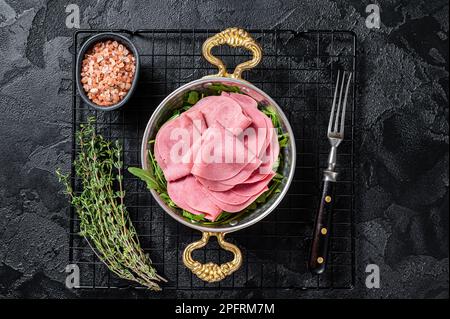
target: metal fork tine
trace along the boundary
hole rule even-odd
[[[338,86],[339,82],[340,71],[338,70],[336,83],[334,95],[331,112],[329,121],[328,130],[328,134],[332,132],[332,125],[334,117],[335,108],[337,95],[338,90]]]
[[[345,84],[345,78],[346,72],[344,71],[341,82],[340,87],[340,92],[339,96],[338,105],[335,117],[335,121],[334,126],[333,133],[337,133],[339,128],[338,123],[339,125],[339,116],[341,112],[342,98],[343,89]]]
[[[345,123],[345,117],[347,100],[350,83],[352,75],[352,74],[350,71],[347,83],[346,90],[343,103],[342,115],[341,116],[341,124],[339,133],[343,135],[344,131]]]

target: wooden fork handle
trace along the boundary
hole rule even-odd
[[[312,273],[317,274],[321,274],[325,271],[328,258],[328,249],[330,233],[332,211],[332,207],[334,200],[334,182],[328,180],[324,180],[322,186],[323,191],[322,194],[318,214],[317,212],[313,233],[309,264],[309,268]]]

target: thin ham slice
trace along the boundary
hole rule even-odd
[[[189,175],[192,164],[187,164],[180,161],[178,162],[173,161],[170,152],[172,148],[179,141],[171,139],[171,134],[175,128],[187,128],[192,127],[192,121],[187,117],[183,116],[170,121],[164,124],[158,132],[155,141],[155,158],[163,170],[166,180],[169,181],[175,180],[183,177]],[[183,146],[189,151],[190,145],[188,144]]]
[[[172,120],[164,124],[157,133],[154,150],[155,158],[162,169],[163,169],[164,175],[167,181],[173,181],[189,175],[193,164],[192,150],[191,147],[194,140],[196,138],[200,139],[202,131],[206,130],[206,124],[202,114],[198,111],[183,114],[179,117]],[[170,136],[178,131],[174,131],[176,130],[182,131],[189,136],[186,142],[179,136]],[[179,149],[178,156],[173,156],[172,149]],[[180,152],[186,150],[184,154]]]
[[[264,118],[266,122],[267,134],[266,139],[266,143],[263,148],[262,152],[259,154],[260,158],[263,156],[263,153],[267,148],[273,140],[274,136],[274,134],[277,139],[276,141],[278,144],[278,138],[277,133],[270,118],[265,115],[264,114]]]
[[[213,196],[206,190],[204,190],[204,193],[209,200],[222,209],[227,212],[233,213],[234,212],[240,212],[256,200],[260,195],[266,191],[267,191],[267,186],[265,190],[264,188],[261,192],[250,197],[246,197],[249,198],[244,202],[240,204],[235,205],[227,203],[221,202],[223,201],[218,200]]]
[[[255,170],[258,170],[261,165],[262,162],[258,159],[252,163],[248,163],[239,173],[234,176],[230,178],[225,180],[222,180],[219,182],[225,185],[233,185],[233,186],[244,182],[252,175]]]
[[[244,111],[245,113],[248,105],[249,108],[250,107],[257,109],[257,101],[247,95],[242,94],[238,93],[222,92],[222,96],[230,97],[231,98],[240,104]]]
[[[257,182],[264,179],[273,172],[269,172],[268,174],[262,174],[258,171],[260,170],[255,170],[250,177],[243,182],[241,183],[244,184],[248,184]]]
[[[217,191],[227,191],[233,188],[236,185],[228,185],[221,183],[219,182],[221,181],[214,181],[202,178],[203,177],[196,176],[197,180],[206,188],[210,190]]]
[[[272,168],[279,155],[279,147],[277,137],[271,119],[257,109],[257,104],[254,99],[246,95],[235,93],[229,93],[223,92],[222,94],[231,98],[238,102],[246,114],[252,119],[252,123],[247,130],[251,128],[255,132],[262,128],[266,134],[263,139],[261,134],[257,134],[249,135],[248,139],[245,140],[245,145],[253,152],[258,155],[263,162],[260,168],[260,172],[264,175],[272,173]],[[246,183],[246,181],[240,181],[240,183]]]
[[[278,158],[280,149],[279,146],[278,140],[278,136],[275,134],[273,134],[271,142],[264,153],[262,160],[263,162],[259,168],[259,170],[258,170],[260,174],[267,174],[273,171],[273,167]]]
[[[234,134],[239,134],[252,123],[252,120],[244,114],[239,104],[231,98],[226,96],[209,96],[200,100],[192,109],[201,111],[204,116],[207,126],[211,127],[215,126],[216,122]]]
[[[270,132],[267,132],[270,128],[266,119],[268,119],[262,112],[258,110],[256,101],[248,96],[242,94],[234,93],[227,93],[223,92],[228,96],[234,100],[239,103],[245,114],[252,120],[252,124],[243,132],[242,136],[245,140],[244,144],[255,154],[261,155],[265,148],[266,149],[271,137]]]
[[[197,109],[192,109],[192,108],[184,113],[182,113],[186,116],[190,118],[193,123],[193,126],[200,135],[207,129],[207,126],[206,121],[202,113]]]
[[[276,173],[270,173],[263,179],[259,181],[253,183],[243,184],[236,185],[232,190],[232,192],[238,195],[243,196],[248,196],[246,197],[252,196],[259,193],[264,189],[268,186],[267,185],[272,179],[275,174]]]
[[[204,190],[200,183],[196,180],[194,176],[190,175],[173,182],[169,182],[167,188],[170,198],[181,208],[195,214],[203,214],[210,220],[214,221],[223,210],[203,195],[204,194]]]
[[[208,189],[215,191],[226,191],[231,189],[235,186],[241,184],[251,183],[259,181],[265,178],[268,174],[260,174],[259,172],[260,162],[253,163],[248,163],[239,173],[232,177],[228,179],[224,180],[211,180],[207,179],[197,176],[197,178],[202,185]]]
[[[228,179],[224,180],[211,180],[203,178],[197,176],[199,182],[203,185],[208,189],[215,191],[224,191],[232,189],[236,185],[238,185],[242,183],[246,183],[249,178],[256,172],[257,172],[262,162],[259,161],[254,163],[248,163],[239,173],[232,177]],[[254,180],[256,181],[261,180],[269,174],[264,174],[264,177]]]
[[[207,213],[196,210],[187,204],[184,197],[183,198],[182,193],[179,189],[181,185],[181,181],[184,179],[180,179],[180,180],[173,182],[168,182],[167,189],[168,189],[168,193],[173,202],[180,208],[190,212],[196,215],[205,215],[205,217]]]
[[[221,192],[209,191],[208,189],[209,194],[216,200],[224,204],[237,205],[243,204],[244,203],[248,200],[250,196],[243,196],[235,193],[231,191]]]
[[[242,142],[233,135],[229,133],[223,128],[219,126],[209,128],[204,132],[202,142],[192,167],[191,173],[205,179],[220,181],[229,179],[235,176],[243,170],[249,164],[252,171],[261,165],[261,161],[257,157],[246,148]],[[211,156],[216,153],[217,157]]]

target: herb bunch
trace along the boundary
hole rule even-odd
[[[75,173],[82,185],[82,192],[76,192],[72,189],[69,175],[62,174],[58,168],[56,174],[65,187],[65,193],[69,195],[71,203],[75,208],[80,220],[80,235],[86,237],[90,245],[95,246],[95,252],[111,271],[122,278],[136,282],[150,289],[157,291],[161,289],[157,282],[167,281],[157,274],[148,255],[145,254],[140,245],[136,231],[131,221],[124,203],[125,192],[123,188],[123,163],[121,159],[122,148],[118,142],[113,143],[104,139],[101,135],[96,134],[94,126],[95,118],[90,116],[86,125],[81,125],[79,130],[76,134],[76,140],[79,152],[74,163]]]
[[[154,148],[155,140],[150,140],[148,150],[148,160],[149,164],[147,170],[134,167],[128,167],[129,172],[145,182],[149,190],[155,190],[166,204],[170,207],[180,210],[182,216],[191,221],[196,222],[201,222],[202,225],[215,225],[228,223],[232,220],[237,218],[256,209],[258,205],[263,204],[269,200],[272,195],[280,192],[280,185],[283,179],[281,172],[283,167],[283,160],[281,152],[273,168],[276,174],[268,185],[269,189],[258,197],[253,203],[240,212],[236,213],[222,212],[215,221],[210,221],[204,218],[204,215],[196,215],[178,207],[172,200],[168,194],[167,189],[167,181],[165,180],[163,172],[156,160],[152,152]],[[242,93],[238,87],[234,86],[228,86],[221,84],[213,84],[208,87],[206,91],[202,92],[194,90],[188,91],[183,98],[183,103],[181,107],[173,112],[167,121],[171,120],[176,118],[189,109],[201,99],[206,96],[213,95],[219,95],[223,92]],[[289,137],[287,133],[283,133],[281,122],[279,117],[275,110],[270,106],[259,107],[263,113],[270,118],[277,133],[280,149],[286,147],[289,141]]]

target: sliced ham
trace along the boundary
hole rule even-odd
[[[269,172],[268,174],[262,174],[258,171],[260,170],[255,170],[250,177],[243,182],[241,183],[244,184],[248,184],[257,182],[264,179],[273,172]]]
[[[197,181],[194,176],[190,175],[173,182],[169,182],[167,188],[170,198],[181,208],[195,214],[203,214],[211,220],[214,221],[223,210],[203,195],[204,193],[203,187]]]
[[[268,186],[267,185],[272,179],[275,174],[276,173],[270,173],[263,179],[259,181],[253,183],[241,184],[235,186],[232,190],[232,192],[238,195],[243,196],[252,196],[259,193],[264,189]]]
[[[177,143],[183,144],[185,150],[189,153],[190,145],[190,141],[185,142],[170,138],[175,129],[192,129],[192,122],[187,116],[180,116],[180,117],[172,120],[164,124],[160,129],[157,134],[155,142],[155,158],[163,170],[166,180],[169,181],[175,180],[181,178],[190,174],[190,170],[192,166],[192,163],[184,163],[181,161],[174,161],[171,155],[171,151]]]
[[[259,163],[250,163],[236,175],[229,179],[225,180],[211,180],[203,178],[197,176],[197,178],[202,185],[208,189],[215,191],[226,191],[231,189],[237,185],[242,184],[254,183],[266,178],[271,172],[268,174],[259,174]]]
[[[202,131],[206,130],[206,123],[202,114],[198,111],[183,114],[179,117],[172,120],[164,124],[157,133],[154,150],[155,158],[163,170],[166,181],[173,181],[189,175],[193,164],[192,146],[194,139],[200,139]]]
[[[248,150],[240,140],[219,126],[209,128],[204,132],[202,142],[192,167],[191,173],[202,178],[212,180],[216,180],[220,181],[229,179],[235,176],[243,170],[247,165],[251,165],[252,171],[259,167],[261,162],[256,156]]]
[[[203,215],[208,219],[214,221],[223,212],[238,212],[243,210],[268,189],[268,185],[274,176],[273,167],[280,151],[277,135],[274,131],[272,121],[258,107],[256,100],[243,94],[223,92],[221,96],[210,96],[202,99],[190,109],[162,126],[156,137],[154,155],[168,182],[167,187],[169,196],[177,206],[194,214]],[[177,128],[188,132],[175,134]],[[180,134],[186,137],[181,142]]]
[[[279,146],[278,140],[278,136],[275,134],[273,134],[271,142],[264,153],[263,158],[261,159],[263,162],[259,168],[259,173],[262,174],[267,174],[273,171],[273,167],[278,158],[280,149]]]
[[[211,180],[203,178],[197,176],[199,182],[203,185],[208,189],[216,191],[224,191],[232,189],[235,186],[243,183],[247,183],[247,180],[256,172],[258,175],[259,168],[261,165],[260,161],[253,163],[248,163],[239,173],[232,177],[228,179],[224,180]],[[254,178],[254,182],[265,178],[269,174],[262,174],[262,177]]]
[[[168,194],[169,196],[176,205],[180,208],[196,215],[207,215],[205,214],[207,213],[196,210],[188,205],[186,202],[184,197],[182,193],[179,189],[183,179],[173,182],[168,182],[167,188],[168,190]]]
[[[218,200],[207,191],[205,189],[204,193],[209,200],[219,207],[224,211],[232,213],[235,212],[240,212],[252,203],[263,193],[268,189],[264,189],[260,193],[253,195],[255,196],[248,197],[248,198],[244,203],[236,205],[231,204],[222,202],[223,201]]]
[[[248,96],[242,94],[234,93],[227,93],[227,95],[234,100],[239,103],[244,112],[252,121],[251,125],[243,132],[242,136],[245,137],[245,145],[255,154],[260,155],[267,146],[270,140],[271,135],[268,131],[270,128],[266,119],[269,119],[262,112],[258,110],[256,101]]]
[[[193,123],[193,126],[200,135],[207,129],[207,125],[204,117],[202,113],[197,109],[191,109],[182,114],[190,118]]]
[[[252,98],[246,95],[235,93],[228,93],[224,92],[223,94],[233,99],[238,102],[246,114],[252,119],[252,123],[248,129],[252,129],[257,134],[249,134],[249,138],[245,141],[245,145],[250,148],[251,151],[258,155],[263,162],[261,169],[261,173],[266,174],[270,173],[273,165],[278,157],[279,153],[278,140],[271,120],[265,114],[258,110],[256,101]],[[257,133],[258,129],[263,130],[265,134],[263,139],[262,135]]]
[[[275,136],[277,140],[276,140],[278,143],[278,137],[272,122],[270,118],[265,115],[264,116],[266,123],[267,130],[266,143],[261,153],[259,154],[261,159],[261,157],[264,151],[269,145],[273,140],[274,136]]]
[[[201,111],[204,116],[208,127],[214,126],[216,122],[234,134],[240,133],[252,123],[251,119],[245,115],[240,106],[236,101],[229,97],[225,96],[209,96],[200,100],[192,109]]]
[[[235,205],[239,205],[244,203],[248,200],[250,196],[243,196],[231,191],[219,192],[207,190],[208,193],[216,200],[222,203],[226,204]]]
[[[197,180],[206,188],[210,190],[217,191],[227,191],[233,188],[236,185],[228,185],[224,184],[219,181],[215,181],[202,178],[203,177],[196,176]]]
[[[221,183],[225,185],[233,185],[233,186],[244,182],[252,175],[254,171],[258,170],[261,165],[262,162],[258,159],[253,163],[248,163],[239,173],[232,177],[228,179],[224,180],[220,180],[220,184]]]
[[[247,107],[252,107],[256,109],[257,109],[257,101],[252,98],[248,96],[243,94],[226,92],[222,92],[222,96],[230,97],[231,98],[240,104],[240,105],[243,109],[245,113],[247,109]]]

